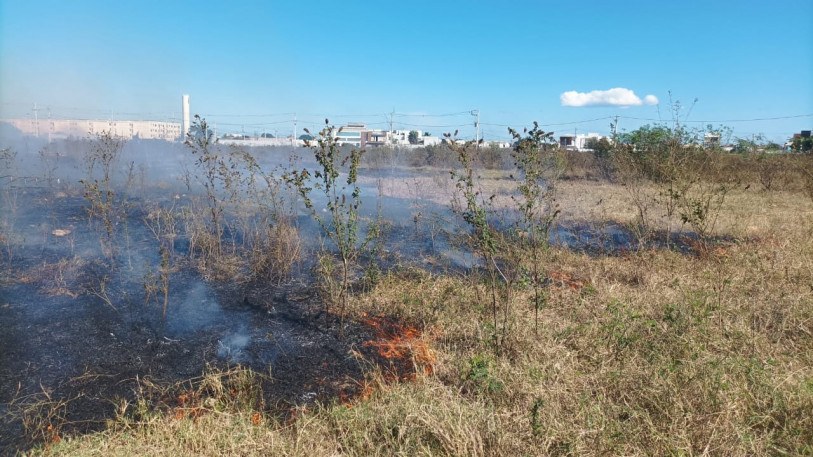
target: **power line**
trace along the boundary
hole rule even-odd
[[[442,128],[463,127],[467,127],[471,125],[470,123],[463,124],[441,125],[416,124],[400,122],[396,122],[396,124],[404,126],[416,127],[435,128]]]
[[[270,125],[288,124],[296,121],[292,119],[287,119],[281,121],[261,123],[230,123],[218,122],[219,125],[232,126],[260,127]]]
[[[394,116],[407,117],[446,117],[453,116],[470,115],[470,111],[463,111],[459,112],[436,114],[421,113],[423,114],[399,113],[393,113]]]
[[[545,124],[537,123],[538,126],[543,127],[555,126],[572,125],[581,124],[598,121],[610,119],[614,119],[613,116],[604,117],[584,120],[567,122],[557,123],[547,123]],[[487,123],[483,122],[482,125],[494,126],[501,127],[513,127],[512,125],[504,124],[491,123]]]
[[[220,117],[234,117],[238,118],[253,117],[269,117],[288,116],[292,116],[297,113],[291,112],[289,113],[280,113],[258,114],[219,114],[201,113],[197,114],[201,116]]]
[[[791,119],[809,117],[813,117],[813,113],[809,114],[805,114],[763,118],[741,119],[706,120],[685,120],[682,122],[709,123],[720,123],[743,122],[752,122],[761,121],[780,120]],[[661,122],[661,119],[643,118],[624,116],[620,116],[621,119],[626,119]]]

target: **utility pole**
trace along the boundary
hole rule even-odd
[[[293,129],[292,146],[296,146],[297,134],[297,115],[298,114],[294,113],[293,124]]]
[[[476,117],[476,120],[474,125],[475,127],[475,139],[476,147],[479,148],[479,142],[480,138],[479,131],[480,124],[479,120],[480,118],[480,114],[479,109],[476,109],[471,111],[471,115]]]
[[[393,106],[392,112],[390,113],[389,120],[389,138],[391,143],[395,143],[394,132],[394,124],[393,126],[395,110]]]
[[[618,120],[619,116],[617,114],[614,118],[614,122],[612,127],[612,133],[613,139],[615,139],[617,135]]]

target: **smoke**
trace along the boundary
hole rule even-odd
[[[240,325],[237,330],[218,341],[218,357],[229,360],[231,362],[237,363],[245,361],[246,357],[245,358],[244,350],[249,343],[250,339],[247,329],[245,325]]]

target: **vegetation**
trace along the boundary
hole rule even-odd
[[[286,178],[289,184],[295,187],[314,220],[319,224],[323,233],[336,247],[341,269],[339,282],[334,282],[333,277],[334,268],[329,258],[323,256],[320,261],[323,282],[328,286],[329,295],[340,307],[340,315],[343,324],[350,288],[352,270],[357,259],[370,248],[372,243],[378,236],[378,227],[375,223],[369,227],[365,236],[360,236],[360,221],[361,191],[358,185],[358,174],[363,151],[353,148],[346,155],[340,146],[337,134],[342,132],[329,124],[326,119],[325,126],[319,133],[315,144],[307,143],[312,148],[319,167],[312,175],[316,182],[311,182],[311,173],[306,169],[290,171]],[[314,191],[322,195],[329,218],[323,217],[317,209],[314,199]],[[339,180],[342,168],[346,169],[347,176],[343,185]],[[329,311],[327,301],[324,310]]]
[[[114,400],[116,415],[102,431],[79,436],[62,435],[67,401],[44,392],[8,405],[8,412],[21,415],[26,432],[39,441],[33,453],[51,455],[195,454],[200,455],[808,455],[813,453],[813,200],[813,156],[726,152],[699,144],[697,134],[678,127],[649,126],[594,145],[592,153],[561,152],[540,127],[510,132],[515,141],[512,151],[487,150],[449,141],[443,147],[416,149],[417,159],[392,150],[377,153],[382,164],[407,171],[413,160],[438,173],[451,171],[451,191],[430,179],[387,177],[390,192],[408,178],[444,205],[456,190],[458,215],[466,226],[459,234],[482,261],[470,268],[428,272],[423,263],[402,262],[349,299],[357,262],[372,255],[378,224],[365,232],[361,214],[362,160],[373,163],[362,151],[341,149],[334,128],[327,123],[311,146],[317,167],[286,170],[283,181],[244,151],[219,149],[202,135],[189,138],[196,158],[195,178],[187,177],[205,201],[185,213],[170,203],[149,208],[143,220],[158,247],[157,274],[151,284],[165,314],[171,309],[170,276],[182,266],[174,248],[178,237],[189,239],[198,262],[228,262],[276,252],[298,252],[283,240],[300,238],[282,184],[291,185],[332,248],[322,254],[320,281],[331,290],[324,305],[338,305],[341,320],[371,325],[371,315],[384,315],[404,325],[386,350],[403,356],[413,375],[401,379],[371,362],[359,395],[321,404],[303,401],[287,409],[265,403],[264,389],[275,389],[274,376],[242,368],[211,370],[183,385],[182,401],[168,401],[176,391],[145,380],[138,400]],[[555,230],[578,230],[566,225],[587,226],[588,236],[604,236],[612,226],[636,239],[607,248],[582,249],[548,241]],[[225,270],[214,281],[244,280],[240,269]],[[291,265],[298,256],[271,254]],[[48,265],[61,274],[71,265]],[[204,257],[201,245],[207,235],[211,240]],[[201,118],[194,132],[209,131]]]
[[[800,153],[813,153],[813,137],[809,136],[805,137],[798,136],[800,137],[793,137],[791,141],[791,148],[793,152]]]
[[[19,173],[17,169],[17,153],[9,148],[0,149],[0,164],[3,168],[3,173],[0,177],[0,188],[2,191],[2,199],[5,210],[0,218],[0,241],[3,245],[2,254],[2,258],[10,262],[13,260],[14,252],[14,247],[17,241],[13,229],[19,205],[17,204],[19,191],[15,182],[19,178]]]
[[[794,198],[777,199],[770,194],[739,190],[729,197],[723,226],[734,228],[757,207],[769,210],[749,232],[763,240],[731,244],[704,257],[687,256],[671,251],[649,251],[640,255],[644,266],[624,256],[590,256],[553,247],[547,270],[584,278],[581,288],[554,281],[536,334],[532,315],[517,308],[516,351],[495,358],[479,324],[487,311],[471,306],[479,291],[463,277],[390,274],[353,306],[351,313],[377,309],[424,321],[438,358],[432,375],[423,375],[407,386],[373,380],[373,393],[349,406],[338,404],[298,410],[298,420],[286,423],[265,415],[255,421],[255,409],[230,406],[228,393],[205,405],[201,416],[176,418],[174,412],[137,419],[126,412],[106,432],[63,441],[44,450],[50,454],[130,454],[159,449],[165,453],[235,454],[349,455],[438,454],[452,455],[569,454],[652,454],[803,455],[811,453],[813,389],[810,289],[799,285],[812,284],[811,202]],[[565,183],[559,188],[561,201],[575,201],[579,195],[600,193],[626,215],[623,189],[598,183]]]
[[[193,184],[203,189],[205,208],[201,210],[195,205],[185,212],[186,231],[190,237],[191,251],[198,254],[198,267],[212,276],[224,279],[246,281],[259,277],[282,279],[287,277],[301,253],[299,236],[292,227],[292,209],[283,203],[282,180],[274,174],[275,170],[263,170],[252,155],[239,148],[226,149],[218,145],[204,118],[196,117],[185,143],[196,158],[194,173],[189,173],[184,177],[188,189],[193,190]]]
[[[554,205],[555,187],[563,168],[561,164],[562,159],[553,145],[552,133],[542,131],[536,122],[531,130],[524,129],[522,134],[512,129],[508,130],[516,142],[512,153],[515,163],[517,175],[512,177],[517,181],[518,196],[512,197],[521,215],[517,223],[517,237],[513,242],[512,250],[519,252],[519,256],[526,256],[530,253],[530,281],[533,291],[532,303],[535,330],[538,334],[539,311],[544,307],[546,300],[542,287],[543,278],[541,271],[544,267],[543,254],[548,247],[550,229],[559,211]]]
[[[94,221],[98,220],[104,229],[104,235],[100,240],[103,250],[107,257],[112,257],[115,253],[116,248],[114,228],[117,223],[120,207],[117,196],[113,188],[113,175],[114,167],[124,145],[123,141],[109,132],[102,132],[91,145],[84,157],[86,178],[79,181],[84,186],[84,196],[90,205],[87,209],[89,220]]]
[[[458,156],[461,169],[452,171],[451,176],[461,197],[464,201],[455,205],[460,215],[467,225],[470,231],[467,235],[468,245],[476,255],[481,257],[487,277],[492,318],[490,333],[494,350],[499,353],[509,335],[512,299],[511,286],[509,278],[498,263],[498,255],[501,240],[499,230],[492,224],[495,217],[493,202],[495,195],[485,196],[479,181],[480,177],[475,175],[473,160],[474,142],[468,142],[462,145],[456,144],[452,135],[447,133],[445,137],[449,140],[450,147]]]

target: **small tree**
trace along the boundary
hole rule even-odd
[[[413,145],[417,145],[419,142],[419,135],[418,131],[414,130],[411,130],[408,135],[408,139],[409,143]]]
[[[90,221],[96,218],[100,219],[105,230],[105,237],[100,239],[105,255],[112,257],[115,250],[114,235],[115,219],[118,214],[117,197],[112,185],[114,168],[124,146],[124,140],[108,131],[99,134],[85,154],[84,158],[86,169],[86,178],[79,181],[84,186],[84,197],[91,204],[87,210]]]
[[[341,266],[341,280],[339,284],[338,299],[340,306],[340,317],[343,325],[348,297],[351,270],[354,263],[362,253],[366,252],[371,241],[378,237],[378,225],[373,225],[362,240],[359,234],[361,191],[357,181],[363,150],[353,148],[350,152],[345,154],[340,146],[338,134],[341,130],[331,126],[326,118],[324,128],[318,133],[315,144],[307,140],[306,145],[313,150],[318,166],[313,175],[306,169],[289,171],[285,176],[286,181],[296,189],[313,218],[336,247]],[[313,200],[314,191],[324,195],[329,218],[325,218],[316,210]],[[339,179],[342,168],[347,168],[347,177],[343,185]],[[328,284],[333,285],[332,278],[328,278]],[[326,311],[330,310],[326,302]]]
[[[588,149],[592,150],[597,165],[603,178],[606,179],[611,179],[614,169],[612,162],[612,156],[613,144],[606,138],[588,138],[586,145]]]
[[[809,136],[805,137],[798,136],[794,136],[791,140],[791,151],[798,153],[809,153],[813,152],[813,137]]]
[[[563,162],[557,155],[553,143],[552,132],[543,132],[535,121],[532,130],[523,129],[522,134],[509,127],[509,132],[515,140],[512,156],[518,173],[511,177],[516,181],[519,195],[512,197],[521,215],[518,225],[519,236],[515,243],[522,251],[530,252],[531,270],[531,281],[533,289],[533,305],[535,320],[535,331],[538,332],[538,313],[545,303],[545,296],[542,290],[542,279],[540,271],[541,256],[548,245],[550,227],[560,211],[553,205],[555,184],[563,169]]]
[[[185,143],[197,157],[195,164],[201,175],[197,175],[197,180],[203,185],[205,192],[214,243],[214,254],[219,255],[221,251],[221,242],[223,231],[222,219],[224,207],[218,195],[218,181],[222,179],[221,173],[229,169],[216,147],[216,140],[205,119],[202,119],[199,115],[195,115],[193,123],[188,133]]]
[[[682,225],[690,225],[705,246],[714,228],[727,193],[736,185],[736,180],[725,173],[718,151],[700,146],[698,140],[705,131],[699,130],[688,130],[682,127],[671,128],[662,126],[645,126],[629,134],[618,135],[621,141],[615,145],[613,153],[617,173],[637,210],[637,219],[632,228],[638,240],[639,248],[647,244],[654,232],[652,210],[659,205],[664,210],[666,223],[666,242],[669,247],[673,218],[677,217]]]
[[[469,237],[471,247],[475,254],[482,257],[487,277],[491,298],[492,322],[493,327],[492,340],[495,351],[499,353],[508,333],[511,298],[510,281],[498,264],[498,252],[500,252],[500,233],[488,220],[494,216],[493,203],[495,195],[485,197],[481,190],[474,173],[475,142],[471,141],[461,145],[454,142],[454,134],[444,133],[445,141],[450,149],[457,155],[461,169],[449,172],[465,202],[465,208],[460,208],[462,218],[469,226],[471,230]],[[500,309],[503,313],[500,320]]]

